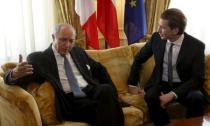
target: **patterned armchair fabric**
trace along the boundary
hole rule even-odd
[[[42,124],[41,119],[37,105],[32,95],[31,95],[27,92],[21,88],[17,86],[10,86],[6,85],[1,77],[0,78],[0,126],[41,126]]]

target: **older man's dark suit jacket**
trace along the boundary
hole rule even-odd
[[[29,55],[27,58],[28,63],[33,65],[34,70],[34,74],[31,76],[27,76],[12,83],[14,83],[20,85],[23,87],[27,87],[26,83],[27,85],[31,82],[35,82],[42,83],[46,80],[47,80],[52,83],[57,95],[56,96],[56,110],[58,119],[63,120],[63,116],[62,113],[63,111],[67,112],[71,112],[72,107],[71,106],[67,101],[65,94],[62,89],[61,83],[59,78],[57,65],[56,60],[51,46],[50,44],[49,48],[42,52],[35,52]],[[88,56],[87,55],[84,50],[78,47],[73,47],[70,52],[71,55],[78,69],[81,73],[84,78],[88,83],[88,85],[97,85],[102,84],[104,83],[109,84],[116,90],[112,81],[105,68],[99,63],[93,60]],[[5,82],[9,84],[10,83],[11,83],[9,79],[9,71],[8,73],[5,77]],[[117,92],[113,92],[116,93],[116,98],[117,96]]]
[[[204,81],[204,50],[205,46],[202,42],[191,36],[186,33],[184,33],[184,39],[178,56],[176,69],[179,76],[183,84],[174,90],[175,93],[179,96],[184,94],[190,90],[195,89],[201,89]],[[158,33],[154,33],[151,38],[151,40],[147,43],[146,44],[135,57],[135,60],[131,69],[131,73],[128,80],[128,84],[137,85],[137,83],[139,79],[139,70],[141,66],[141,64],[145,62],[149,58],[153,55],[154,57],[155,62],[155,66],[152,74],[150,79],[146,85],[145,87],[145,91],[146,91],[151,87],[157,85],[162,81],[163,63],[165,49],[166,43],[167,41],[161,39],[159,34]]]

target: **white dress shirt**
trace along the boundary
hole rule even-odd
[[[64,59],[57,51],[53,45],[52,44],[52,49],[54,53],[58,69],[58,70],[60,81],[62,85],[64,92],[67,93],[71,92],[71,88],[69,84],[67,76],[65,72],[64,65]],[[80,88],[83,88],[87,86],[88,84],[79,71],[74,62],[70,54],[68,53],[66,56],[73,70],[73,72],[78,82]]]
[[[173,77],[172,82],[181,82],[180,78],[177,72],[176,67],[177,60],[180,50],[184,37],[184,34],[183,34],[178,38],[179,39],[173,42],[170,42],[169,39],[166,44],[163,63],[163,68],[162,81],[164,81],[168,82],[168,56],[169,48],[171,44],[172,43],[175,45],[172,47],[173,49],[172,61],[173,73]]]

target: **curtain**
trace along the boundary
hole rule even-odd
[[[75,29],[77,34],[76,39],[76,44],[81,47],[84,48],[86,48],[85,34],[82,29],[79,21],[79,18],[75,11],[75,0],[54,0],[55,6],[54,15],[55,13],[55,19],[56,23],[65,23],[63,22],[71,24]]]
[[[18,60],[18,54],[22,54],[24,58],[30,53],[34,51],[37,51],[42,50],[48,47],[50,42],[51,42],[51,29],[54,22],[54,18],[52,13],[53,7],[52,0],[2,0],[0,3],[0,64],[4,63],[6,61],[13,61],[17,62]]]
[[[159,18],[160,18],[161,13],[169,7],[170,1],[171,0],[145,0],[145,5],[147,21],[147,34],[146,39],[150,38],[150,36],[151,36],[153,32],[157,31]]]

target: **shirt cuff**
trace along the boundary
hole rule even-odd
[[[178,97],[177,95],[174,91],[170,91],[170,94],[171,92],[174,96],[176,100]]]
[[[8,75],[9,75],[7,79],[8,79],[9,82],[13,83],[17,80],[14,78],[12,78],[12,74],[13,70],[12,69],[10,70]]]

